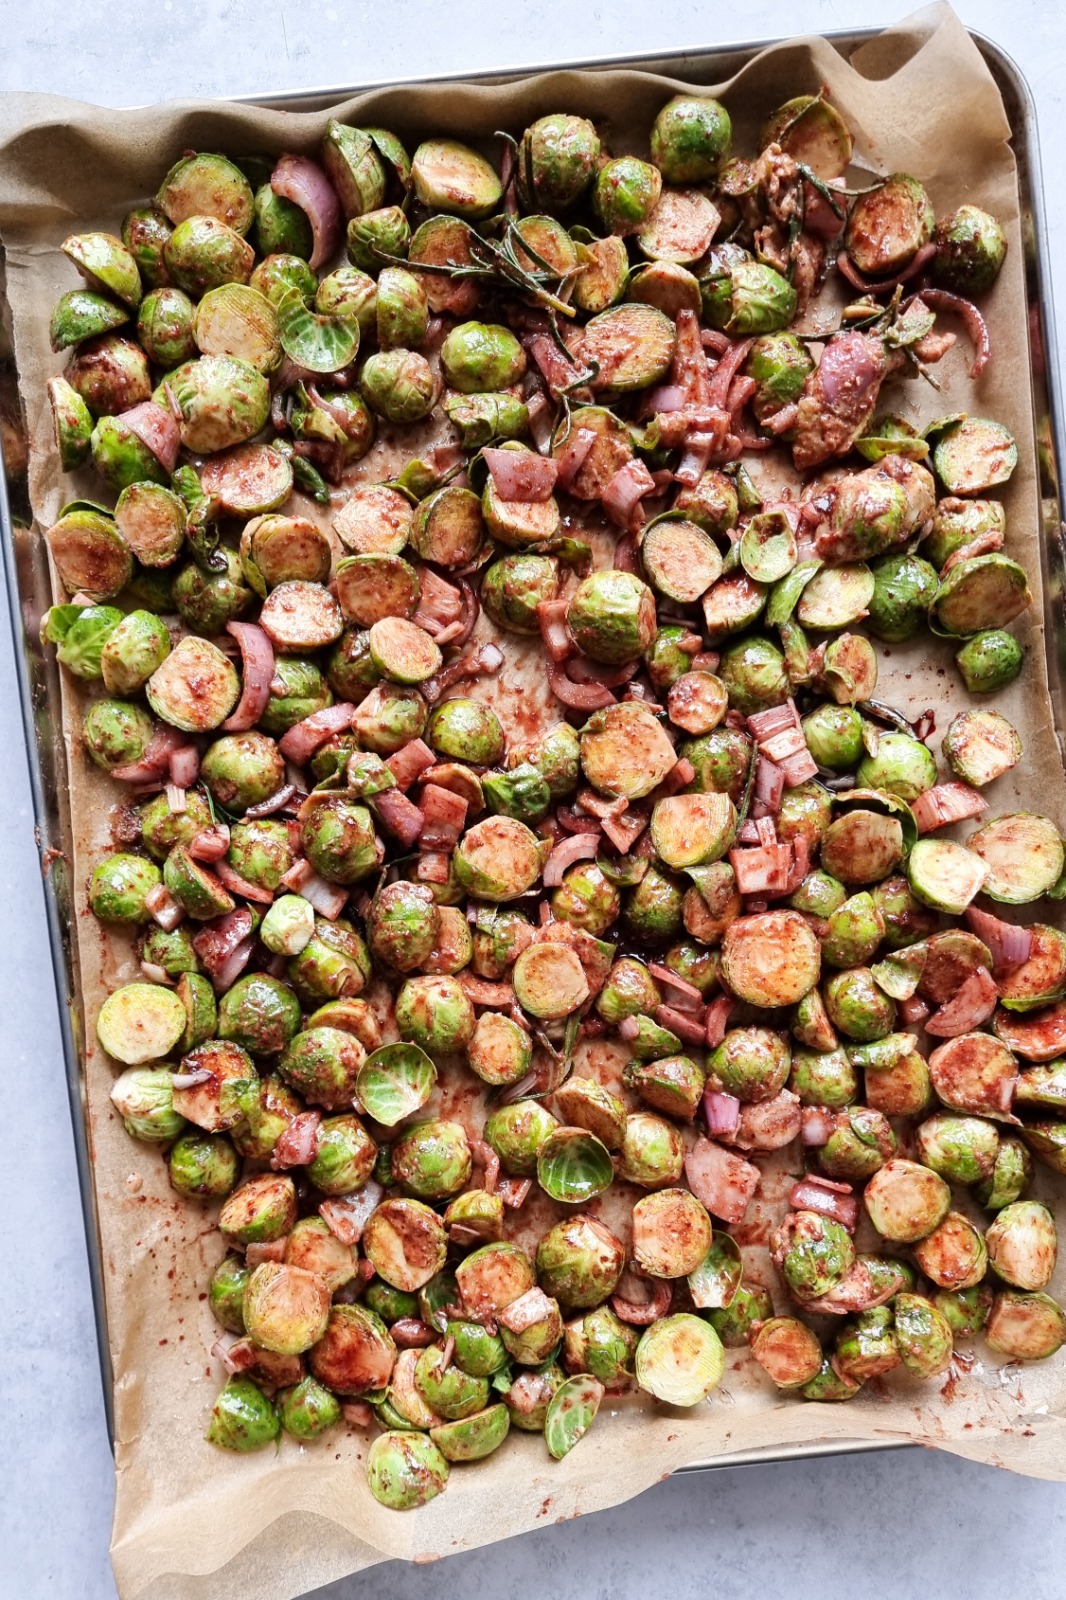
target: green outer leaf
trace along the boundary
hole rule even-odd
[[[813,558],[799,563],[790,573],[776,583],[771,591],[764,616],[765,622],[771,626],[781,626],[790,619],[804,589],[824,564],[821,558]]]
[[[559,1461],[579,1442],[593,1422],[605,1393],[604,1386],[590,1374],[580,1374],[569,1379],[558,1388],[548,1405],[544,1431],[549,1454]]]
[[[716,1232],[709,1250],[701,1263],[686,1279],[695,1306],[701,1310],[728,1309],[741,1285],[743,1274],[743,1262],[739,1248],[730,1235]]]
[[[278,300],[276,306],[281,342],[286,355],[297,364],[317,373],[329,374],[340,370],[353,360],[359,348],[359,325],[357,319],[321,315],[310,310],[297,290],[287,290]]]
[[[383,1045],[369,1056],[360,1068],[357,1080],[357,1090],[360,1101],[367,1114],[385,1126],[391,1127],[426,1104],[436,1082],[436,1068],[430,1057],[415,1044],[398,1042]]]
[[[551,1198],[563,1203],[584,1204],[606,1190],[613,1180],[614,1171],[610,1153],[598,1138],[582,1129],[561,1128],[549,1136],[539,1150],[537,1160],[537,1175],[539,1184]]]

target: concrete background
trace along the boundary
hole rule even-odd
[[[318,1591],[319,1600],[452,1600],[490,1586],[504,1595],[535,1586],[561,1600],[661,1600],[709,1588],[746,1596],[769,1581],[788,1600],[843,1600],[858,1588],[897,1600],[915,1591],[988,1600],[1020,1584],[1029,1600],[1059,1600],[1066,1588],[1060,1555],[1066,1531],[1066,1488],[1020,1479],[929,1453],[915,1451],[692,1475],[670,1481],[614,1511],[420,1570],[395,1563]],[[3,953],[5,1110],[0,1129],[0,1370],[6,1422],[0,1432],[0,1593],[19,1599],[107,1600],[115,1594],[107,1554],[112,1502],[112,1462],[105,1434],[73,1153],[8,632],[0,625],[0,794],[0,949]],[[435,7],[423,1],[167,0],[151,4],[0,0],[0,89],[46,90],[117,106],[196,94],[217,96],[645,50],[655,51],[891,23],[905,8],[856,0],[808,0],[802,10],[781,0],[727,10],[685,0],[650,6],[646,0],[451,0]],[[1061,259],[1066,239],[1066,193],[1058,177],[1066,117],[1066,14],[1058,0],[966,0],[957,7],[967,24],[997,41],[1021,65],[1036,99],[1044,153],[1053,259]]]

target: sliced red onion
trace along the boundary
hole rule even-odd
[[[181,923],[185,915],[184,910],[163,884],[157,884],[145,897],[145,907],[156,923],[166,931],[171,931]]]
[[[170,411],[150,400],[141,403],[120,414],[119,422],[124,423],[153,454],[167,473],[172,473],[176,467],[181,443],[179,423]]]
[[[237,732],[248,731],[258,723],[269,702],[271,682],[274,676],[275,666],[273,647],[267,634],[259,625],[230,620],[226,625],[226,631],[237,642],[242,660],[242,692],[236,708],[221,726],[224,732]]]
[[[405,791],[426,771],[436,763],[436,755],[422,739],[414,739],[386,759],[386,765],[392,773],[398,787]]]
[[[443,579],[430,568],[422,567],[420,575],[420,591],[419,604],[412,618],[415,623],[437,639],[444,630],[461,621],[463,613],[463,593],[459,587]]]
[[[765,805],[770,813],[776,814],[780,807],[785,787],[785,774],[779,765],[769,758],[760,754],[757,759],[756,773],[754,783],[754,796]]]
[[[237,872],[225,860],[219,860],[216,865],[216,874],[226,889],[242,898],[264,905],[271,905],[276,897],[274,891],[252,883]]]
[[[657,800],[677,793],[692,783],[696,775],[694,765],[686,758],[680,757],[668,772],[654,792],[654,799]]]
[[[252,914],[246,907],[239,907],[225,916],[203,925],[199,932],[193,936],[193,947],[214,981],[219,982],[222,974],[235,951],[247,944],[246,962],[251,951]]]
[[[569,708],[584,711],[594,711],[616,703],[615,696],[606,687],[593,683],[581,685],[574,684],[563,669],[553,661],[548,668],[548,679],[553,695]]]
[[[575,683],[596,683],[608,688],[618,688],[629,682],[641,668],[642,663],[638,658],[621,666],[612,667],[593,662],[580,655],[575,655],[568,658],[565,665],[567,676]]]
[[[266,817],[274,814],[292,801],[300,792],[294,782],[288,782],[266,800],[247,808],[244,814],[244,820],[253,820]]]
[[[937,1037],[951,1038],[977,1030],[994,1013],[998,1000],[998,989],[992,976],[984,966],[980,966],[964,980],[952,998],[926,1019],[924,1025],[927,1033]]]
[[[919,833],[924,834],[954,823],[982,816],[988,809],[987,804],[980,792],[965,783],[950,781],[935,785],[917,796],[911,805]]]
[[[694,311],[686,308],[678,311],[675,318],[676,336],[671,369],[671,383],[679,388],[685,404],[698,407],[709,405],[710,385],[707,361],[698,318]],[[662,405],[655,409],[667,410]]]
[[[171,814],[183,814],[188,808],[187,789],[169,781],[164,787],[168,808]]]
[[[693,1148],[687,1153],[684,1163],[685,1174],[692,1192],[712,1215],[729,1224],[740,1222],[759,1184],[761,1175],[758,1168],[738,1154],[709,1139],[698,1138]]]
[[[658,963],[649,963],[648,972],[656,981],[672,990],[675,994],[692,1002],[697,1006],[702,1006],[703,998],[698,988],[683,979],[671,969]]]
[[[575,650],[566,621],[568,606],[566,598],[540,602],[537,607],[537,618],[543,644],[551,660],[557,664],[563,661]]]
[[[543,503],[551,498],[557,479],[557,468],[553,459],[530,452],[486,447],[481,452],[497,494],[504,502]]]
[[[163,986],[172,986],[170,978],[165,969],[157,964],[142,960],[140,962],[140,970],[146,981]]]
[[[628,854],[647,827],[648,817],[644,811],[636,808],[621,815],[606,816],[602,821],[603,832],[622,856]]]
[[[794,703],[791,698],[783,704],[750,715],[745,719],[747,730],[761,747],[762,742],[787,729],[800,727],[800,720]]]
[[[491,1145],[480,1139],[472,1139],[469,1144],[474,1162],[482,1169],[484,1180],[481,1186],[487,1193],[494,1193],[500,1176],[500,1159]]]
[[[514,1000],[514,992],[510,983],[484,980],[464,972],[459,974],[458,981],[469,999],[475,1005],[493,1009],[508,1009]]]
[[[1032,934],[1029,928],[1008,923],[989,913],[971,905],[964,911],[964,918],[973,932],[988,948],[992,957],[993,971],[996,975],[1003,975],[1026,962],[1030,958],[1032,943]]]
[[[198,832],[187,846],[187,852],[195,860],[206,863],[218,862],[226,853],[230,844],[230,830],[227,824],[215,824]]]
[[[712,329],[702,328],[700,334],[702,346],[719,357],[729,351],[732,346],[732,340],[723,332]]]
[[[974,359],[969,372],[969,378],[976,379],[983,373],[991,358],[991,343],[987,324],[982,314],[971,301],[941,289],[924,288],[920,293],[920,299],[935,311],[953,311],[963,322],[974,349]]]
[[[735,1132],[739,1123],[740,1111],[740,1101],[733,1095],[721,1091],[705,1090],[703,1097],[703,1108],[709,1134],[713,1137],[730,1136]]]
[[[761,424],[764,430],[777,437],[793,428],[797,424],[799,413],[798,403],[791,403],[769,416],[762,419]]]
[[[248,1371],[255,1366],[258,1358],[258,1352],[249,1339],[245,1338],[236,1341],[227,1347],[220,1339],[212,1345],[210,1354],[222,1364],[227,1372],[232,1376]]]
[[[729,392],[732,383],[747,357],[754,340],[746,339],[730,346],[721,356],[711,376],[707,398],[707,404],[726,410]]]
[[[245,1260],[247,1265],[252,1268],[266,1262],[280,1262],[284,1260],[289,1239],[285,1236],[279,1239],[262,1243],[256,1242],[248,1245],[245,1252]]]
[[[448,884],[451,874],[451,854],[447,851],[439,851],[421,850],[416,866],[416,878],[418,882],[430,884]]]
[[[119,782],[133,784],[151,783],[168,775],[171,752],[185,743],[183,737],[175,728],[160,723],[154,731],[147,747],[137,762],[127,763],[111,770],[111,777]]]
[[[631,514],[641,498],[655,491],[655,483],[648,468],[641,460],[634,458],[618,469],[605,487],[602,497],[603,509],[610,520],[623,529],[629,528]]]
[[[825,1107],[815,1106],[804,1106],[801,1113],[801,1141],[806,1148],[820,1148],[827,1143],[833,1129],[833,1113]]]
[[[543,871],[543,883],[546,889],[559,886],[567,869],[578,861],[596,858],[600,843],[600,834],[587,832],[572,834],[555,846],[548,858]]]
[[[322,1119],[320,1111],[305,1111],[293,1117],[275,1143],[271,1163],[276,1170],[283,1170],[299,1166],[306,1166],[314,1159],[318,1147],[319,1129]]]
[[[646,404],[649,414],[666,414],[679,411],[688,404],[688,397],[684,388],[675,382],[660,386],[649,393]]]
[[[485,644],[475,653],[469,653],[445,668],[433,678],[423,682],[420,686],[424,698],[431,704],[436,704],[452,685],[464,679],[495,673],[503,663],[503,654],[495,645]]]
[[[422,843],[429,850],[451,850],[458,841],[466,822],[469,803],[460,795],[439,785],[427,782],[422,788],[419,803]]]
[[[273,192],[297,205],[307,216],[312,229],[313,249],[308,264],[314,272],[331,258],[339,247],[343,226],[340,202],[323,169],[305,157],[287,153],[279,159],[270,180]]]
[[[171,1087],[180,1091],[195,1088],[214,1079],[214,1073],[205,1068],[191,1070],[174,1073],[171,1080]]]
[[[355,1427],[368,1427],[374,1422],[374,1414],[369,1404],[365,1401],[351,1400],[341,1402],[341,1412],[345,1422]]]
[[[562,389],[569,388],[582,376],[582,369],[566,359],[558,349],[551,337],[546,334],[537,334],[524,343],[552,393],[558,394]]]
[[[705,1039],[705,1022],[702,1017],[674,1006],[662,1004],[656,1007],[654,1014],[657,1023],[675,1034],[686,1043],[703,1046]]]
[[[279,749],[284,759],[302,767],[320,747],[334,735],[350,729],[355,707],[352,703],[338,702],[306,717],[289,728],[279,742]]]
[[[372,798],[371,807],[383,827],[407,849],[417,841],[423,829],[423,812],[397,786],[383,791]]]
[[[668,1281],[648,1278],[641,1281],[647,1282],[651,1296],[646,1302],[637,1302],[616,1291],[611,1297],[611,1306],[620,1320],[635,1326],[647,1326],[659,1320],[669,1312],[672,1299],[672,1286]]]
[[[532,1186],[531,1178],[501,1177],[497,1183],[496,1192],[508,1209],[517,1210],[521,1208],[529,1194]]]
[[[280,878],[281,885],[308,900],[318,913],[332,921],[339,917],[348,899],[348,888],[330,883],[319,876],[308,861],[300,859]]]
[[[596,441],[597,435],[594,430],[580,427],[569,432],[556,460],[557,474],[557,484],[564,489],[569,488],[573,483]]]
[[[200,752],[194,744],[184,744],[171,751],[169,765],[171,784],[187,790],[197,782],[200,766]]]
[[[936,246],[930,243],[921,247],[909,263],[895,275],[886,279],[871,279],[856,268],[844,250],[839,253],[837,259],[837,269],[850,285],[864,294],[877,295],[889,293],[899,285],[915,277],[936,254]]]
[[[720,995],[707,1006],[706,1026],[707,1050],[717,1050],[725,1035],[736,1002],[731,995]]]
[[[249,937],[241,942],[232,952],[213,977],[213,981],[220,992],[224,992],[232,986],[244,970],[253,953],[254,941]]]
[[[399,1349],[414,1349],[427,1348],[436,1342],[438,1336],[433,1328],[416,1317],[403,1317],[392,1323],[389,1329],[393,1341]],[[475,1239],[481,1243],[482,1235],[474,1233]]]
[[[787,844],[760,845],[750,848],[734,849],[729,852],[729,860],[735,874],[737,887],[742,896],[783,893],[787,883],[792,861],[791,850]]]
[[[357,1245],[367,1221],[384,1197],[384,1191],[380,1183],[371,1177],[361,1189],[354,1193],[324,1201],[319,1206],[319,1213],[333,1234],[343,1243],[350,1246]]]
[[[859,1202],[853,1194],[831,1190],[816,1179],[799,1180],[793,1187],[789,1196],[789,1208],[794,1211],[804,1210],[816,1212],[841,1223],[847,1231],[854,1232],[858,1222]]]
[[[530,435],[537,450],[543,455],[550,451],[553,428],[552,413],[550,403],[546,395],[538,390],[527,397],[526,404]]]
[[[674,474],[674,479],[684,487],[694,487],[707,469],[713,450],[713,441],[704,435],[690,438],[685,448]]]
[[[617,1024],[617,1031],[624,1042],[631,1042],[639,1036],[640,1030],[639,1019],[635,1016],[626,1016]]]

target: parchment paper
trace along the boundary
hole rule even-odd
[[[115,790],[87,761],[79,745],[80,695],[67,678],[64,711],[76,838],[74,859],[89,1131],[94,1153],[115,1390],[117,1493],[112,1559],[122,1600],[225,1600],[254,1593],[262,1600],[281,1600],[387,1557],[428,1560],[621,1502],[682,1465],[739,1451],[840,1439],[912,1440],[1034,1476],[1066,1478],[1066,1352],[1041,1365],[1000,1369],[978,1343],[972,1366],[926,1384],[893,1375],[846,1406],[804,1404],[778,1394],[744,1353],[732,1352],[724,1381],[705,1406],[683,1413],[636,1400],[607,1403],[590,1435],[561,1464],[549,1461],[540,1436],[515,1435],[486,1463],[454,1469],[446,1492],[416,1515],[387,1512],[369,1494],[361,1465],[370,1437],[343,1429],[307,1450],[293,1441],[248,1458],[218,1454],[201,1439],[222,1374],[208,1354],[217,1333],[203,1290],[221,1249],[213,1208],[177,1198],[154,1151],[130,1141],[108,1106],[113,1069],[93,1041],[92,1024],[103,992],[136,975],[127,941],[102,937],[85,908],[85,881],[94,862],[110,848],[106,818]],[[714,86],[734,116],[737,150],[751,150],[762,118],[787,97],[826,84],[856,135],[857,158],[876,171],[912,171],[928,185],[939,213],[972,199],[998,215],[1011,241],[1005,268],[987,304],[996,353],[974,399],[964,339],[939,368],[942,394],[916,382],[896,383],[885,401],[920,424],[956,409],[976,410],[1007,423],[1019,440],[1020,464],[1006,492],[1009,552],[1027,566],[1038,602],[1018,631],[1027,647],[1025,672],[1001,702],[1025,739],[1024,763],[992,791],[993,812],[1031,806],[1066,828],[1066,791],[1049,702],[1042,636],[1040,513],[1033,432],[1018,190],[1006,116],[993,80],[960,23],[946,6],[932,6],[864,47],[849,66],[825,40],[803,39],[764,52],[730,82]],[[56,246],[69,231],[116,227],[130,205],[151,194],[176,155],[188,148],[315,154],[326,116],[187,102],[122,114],[44,96],[15,96],[0,102],[0,211],[18,360],[32,445],[31,491],[39,527],[46,528],[73,493],[100,494],[96,479],[61,480],[52,445],[44,381],[63,364],[47,350],[49,309],[75,277]],[[521,80],[379,90],[343,103],[341,119],[393,126],[410,147],[429,131],[489,137],[500,126],[517,133],[539,114],[566,108],[608,123],[612,149],[640,151],[657,108],[685,84],[636,70],[555,72]],[[935,705],[940,729],[964,702],[946,643],[883,652],[880,694],[913,713]],[[786,1306],[762,1245],[801,1157],[792,1149],[776,1165],[741,1230],[748,1268]],[[536,652],[508,637],[508,664],[489,692],[513,734],[535,717]],[[387,438],[359,467],[362,477],[379,477],[394,445]],[[469,1119],[461,1088],[444,1073],[441,1102]],[[1041,1172],[1034,1190],[1066,1214],[1050,1175]],[[600,1045],[587,1069],[610,1076],[611,1055]],[[1051,1289],[1063,1297],[1066,1262]]]

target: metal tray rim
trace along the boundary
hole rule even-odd
[[[108,1437],[114,1450],[113,1381],[104,1299],[102,1255],[97,1225],[90,1150],[83,1105],[81,1063],[71,1017],[62,926],[62,912],[47,867],[50,838],[40,746],[34,720],[33,693],[24,646],[24,635],[7,480],[0,472],[0,531],[3,535],[3,563],[38,851],[42,858],[42,888],[56,993],[80,1192],[85,1225],[96,1336]],[[373,90],[432,82],[498,80],[566,70],[603,70],[629,66],[684,75],[684,67],[709,58],[732,58],[732,71],[743,65],[743,57],[784,41],[781,37],[707,44],[656,55],[644,52],[596,56],[579,61],[537,61],[517,66],[487,68],[450,79],[429,74],[377,79],[361,84],[312,86],[290,92],[255,93],[217,97],[215,103],[249,104],[299,111],[306,101],[321,106]],[[1019,162],[1034,220],[1039,294],[1047,369],[1047,385],[1056,457],[1066,461],[1063,408],[1058,391],[1057,350],[1050,255],[1035,103],[1025,74],[1006,50],[977,29],[967,29],[983,55],[1010,84],[1021,106],[1026,140],[1025,160]],[[678,1471],[688,1472],[919,1447],[911,1442],[891,1439],[814,1439],[803,1443],[745,1450],[692,1462]],[[844,53],[877,36],[882,30],[872,27],[829,31],[822,36]]]

